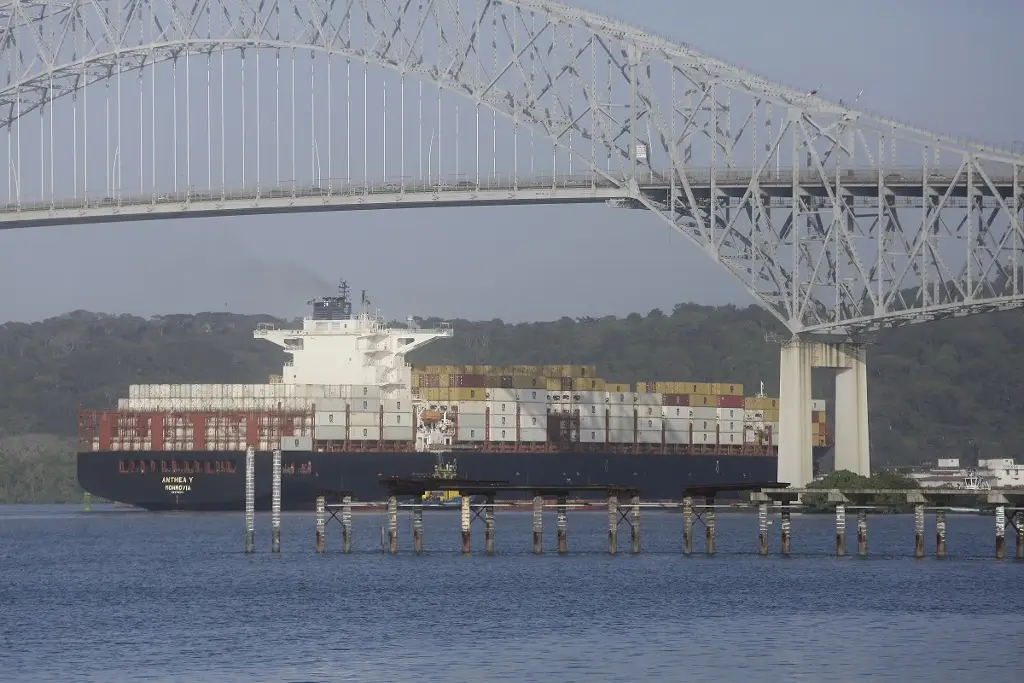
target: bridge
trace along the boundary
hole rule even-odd
[[[882,328],[1015,308],[1024,303],[1024,151],[933,132],[770,80],[666,36],[549,0],[21,0],[0,5],[0,144],[7,158],[7,198],[0,197],[0,228],[273,213],[510,204],[595,203],[652,213],[733,275],[789,331],[781,350],[780,480],[802,485],[812,478],[809,411],[811,372],[819,366],[836,370],[836,466],[867,474],[870,470],[865,341]]]

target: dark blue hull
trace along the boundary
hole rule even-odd
[[[685,485],[775,481],[777,474],[777,458],[764,456],[589,453],[460,452],[456,455],[458,474],[463,479],[500,480],[523,485],[616,485],[637,487],[647,500],[678,499]],[[209,451],[193,452],[116,452],[79,452],[77,466],[79,485],[96,497],[153,510],[231,511],[244,509],[245,485],[245,454],[240,452]],[[436,454],[413,452],[338,452],[283,451],[282,455],[282,510],[309,509],[321,493],[336,498],[346,491],[357,501],[382,501],[388,496],[378,479],[388,476],[430,475],[438,461]],[[271,509],[271,452],[257,452],[255,470],[256,509]]]

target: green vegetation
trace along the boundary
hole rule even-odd
[[[73,451],[79,408],[113,408],[131,383],[258,383],[279,372],[285,356],[275,346],[252,339],[252,329],[260,322],[284,323],[270,317],[216,313],[154,317],[112,316],[79,311],[33,324],[9,323],[0,327],[0,502],[81,500],[74,483]],[[1013,457],[1024,438],[1024,421],[1019,419],[1024,386],[1024,314],[1011,311],[881,332],[869,350],[872,455],[876,465],[908,465],[943,457]],[[657,310],[620,318],[582,319],[511,325],[498,320],[475,322],[455,320],[456,338],[422,348],[410,361],[442,363],[595,363],[604,379],[626,382],[649,379],[743,382],[755,394],[762,380],[770,396],[778,390],[778,347],[765,341],[766,333],[784,334],[779,325],[760,308],[715,307],[681,304],[668,314]],[[815,377],[815,396],[828,399],[831,412],[834,380],[824,370]]]
[[[916,489],[920,486],[917,481],[892,470],[882,470],[868,478],[846,470],[839,470],[828,474],[819,481],[813,482],[807,488],[848,490],[855,489],[898,490]],[[873,504],[879,506],[877,512],[902,512],[913,508],[907,504],[905,495],[896,494],[879,496]],[[802,497],[806,512],[821,512],[830,511],[835,507],[827,502],[827,494],[809,494]]]

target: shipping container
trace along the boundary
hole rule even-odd
[[[579,434],[579,443],[605,443],[606,439],[606,433],[604,429],[584,429],[581,427]]]
[[[635,393],[656,393],[656,383],[644,380],[640,380],[635,383]]]
[[[338,426],[343,427],[347,424],[346,413],[342,412],[333,412],[317,411],[314,415],[314,423],[317,427],[324,426]]]
[[[662,418],[658,416],[656,417],[646,417],[637,419],[637,429],[641,431],[662,431]]]
[[[719,432],[724,433],[742,433],[745,424],[741,421],[720,421],[718,424]]]
[[[618,430],[608,430],[608,442],[611,443],[630,444],[635,442],[635,436],[632,428],[625,430],[626,429]]]
[[[540,376],[520,375],[513,375],[512,389],[542,389],[546,390],[546,379]]]
[[[463,401],[458,403],[458,412],[460,417],[467,415],[478,415],[482,418],[484,416],[487,409],[487,402],[483,401]]]
[[[687,382],[685,384],[686,390],[678,393],[684,393],[692,395],[712,395],[712,386],[710,383],[696,382]]]
[[[635,396],[635,404],[642,406],[659,406],[663,405],[663,396],[659,393],[637,393]]]
[[[937,461],[937,468],[960,468],[960,462],[958,458],[939,458]]]
[[[516,416],[513,414],[499,414],[492,413],[490,416],[490,420],[489,424],[491,428],[512,429],[514,430],[516,425]]]
[[[489,401],[496,402],[514,402],[518,400],[517,394],[516,390],[507,388],[492,388],[487,390],[486,396]]]
[[[375,413],[379,413],[381,408],[381,403],[378,399],[366,398],[355,398],[351,400],[350,407],[350,412]]]
[[[410,411],[405,411],[401,412],[383,412],[383,425],[385,428],[394,427],[401,427],[411,429],[413,424],[413,413]]]
[[[689,405],[689,395],[683,394],[663,394],[663,405],[670,406],[677,406],[684,407]]]
[[[692,440],[694,445],[717,445],[717,435],[716,431],[703,430],[699,431],[694,426],[693,436]]]
[[[343,441],[346,439],[347,427],[339,425],[326,425],[322,426],[318,425],[315,430],[315,436],[318,441]]]
[[[627,418],[632,419],[636,412],[636,409],[632,403],[628,404],[608,404],[608,415],[613,418]]]
[[[690,394],[688,397],[690,407],[717,407],[717,397],[707,394]]]
[[[493,418],[495,414],[511,415],[515,415],[518,404],[514,401],[488,401],[487,405]]]
[[[433,403],[448,402],[451,400],[451,390],[448,388],[428,388],[426,391],[426,400]]]
[[[383,407],[385,412],[397,412],[410,411],[412,407],[410,399],[406,398],[391,398],[383,401]]]
[[[541,415],[520,415],[520,425],[522,429],[546,429],[547,421],[547,414]]]
[[[450,390],[449,396],[449,400],[454,401],[482,401],[486,399],[487,389],[483,387],[472,387],[470,388],[465,387],[461,388],[454,388]]]
[[[724,432],[719,434],[719,445],[742,445],[744,442],[744,436],[742,431],[737,432]]]
[[[625,394],[632,393],[629,383],[606,383],[605,390],[609,393],[621,393]]]
[[[718,409],[715,407],[710,407],[703,406],[699,407],[692,407],[688,408],[691,419],[698,420],[717,420],[718,414]]]
[[[716,418],[720,421],[743,421],[745,417],[745,410],[732,408],[718,408],[716,411]]]
[[[634,430],[635,422],[634,418],[630,417],[610,417],[608,421],[608,426],[610,430],[622,431],[627,430],[631,432]]]
[[[456,430],[456,440],[463,442],[482,442],[486,440],[487,429],[483,426],[464,426],[460,424]]]
[[[285,437],[280,440],[280,449],[283,451],[311,451],[313,446],[312,441],[312,437],[308,436],[296,436],[292,437]]]
[[[743,396],[727,395],[716,395],[716,407],[723,408],[744,409],[745,402]]]
[[[361,426],[359,427],[350,427],[349,432],[349,439],[353,441],[379,441],[381,436],[381,430],[379,426]]]
[[[691,423],[693,431],[715,431],[718,424],[716,419],[692,419]]]
[[[571,392],[573,388],[573,377],[562,377],[560,389],[564,392]]]
[[[826,400],[815,399],[811,401],[811,410],[815,412],[826,412]]]
[[[812,435],[817,435],[825,433],[825,425],[818,423],[812,423],[811,427],[811,431]]]
[[[514,426],[505,428],[503,427],[497,427],[492,425],[490,429],[490,441],[495,442],[515,442],[517,439],[517,431]]]
[[[467,427],[482,428],[486,426],[487,421],[486,416],[482,414],[466,413],[459,413],[457,420],[457,425],[460,427]]]
[[[548,407],[546,403],[520,403],[519,405],[520,415],[522,422],[525,423],[527,417],[546,417],[548,411]]]
[[[555,378],[548,377],[546,380],[546,389],[549,391],[558,392],[562,391],[563,386],[561,378]]]
[[[542,427],[521,428],[520,433],[520,441],[534,443],[542,443],[547,441],[547,428],[546,425]]]
[[[673,444],[688,444],[690,436],[690,421],[687,419],[668,418],[664,421],[665,429],[666,443]]]
[[[780,413],[779,409],[764,409],[764,421],[772,423],[778,423],[780,419]]]
[[[663,406],[659,405],[636,405],[636,413],[639,418],[660,417],[663,411]]]
[[[574,399],[577,403],[588,404],[599,404],[603,406],[607,401],[607,393],[603,391],[586,391],[582,390],[578,391],[574,390],[573,395]]]
[[[717,396],[735,396],[743,398],[743,385],[738,383],[712,383],[710,393]]]
[[[816,411],[812,413],[812,422],[816,423],[820,423],[822,424],[826,423],[826,416],[825,412],[821,411]]]
[[[744,399],[744,408],[750,410],[758,409],[763,410],[777,410],[779,406],[778,402],[779,398],[767,397],[748,397]]]
[[[604,392],[606,388],[606,382],[602,379],[594,377],[576,377],[573,381],[573,391],[589,391]]]
[[[661,430],[653,431],[655,430],[637,431],[637,443],[646,444],[660,444],[663,440],[663,436]]]
[[[662,416],[665,418],[686,420],[688,424],[690,418],[689,409],[685,407],[669,406],[664,406],[662,409]]]
[[[547,394],[545,390],[531,389],[522,389],[518,391],[518,399],[521,404],[534,404],[538,403],[543,404],[547,402]]]
[[[604,416],[581,416],[580,421],[580,431],[591,430],[604,430],[606,427],[606,420]]]
[[[323,399],[316,400],[314,405],[318,411],[327,412],[338,412],[345,413],[348,409],[348,399],[326,398],[321,398]]]
[[[380,422],[380,414],[375,412],[349,412],[349,425],[354,427],[379,426]]]
[[[633,406],[635,402],[635,394],[632,392],[608,392],[608,404],[616,404]]]
[[[687,382],[669,381],[662,381],[660,382],[655,382],[654,385],[653,391],[658,393],[675,395],[687,393]]]
[[[383,430],[383,440],[388,441],[410,441],[414,440],[415,436],[411,427],[386,426]]]
[[[574,404],[574,409],[579,413],[581,417],[599,417],[603,419],[607,410],[607,406],[602,404]]]

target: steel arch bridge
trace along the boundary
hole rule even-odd
[[[937,134],[775,83],[673,40],[588,12],[547,0],[20,0],[0,6],[0,68],[7,70],[0,101],[8,162],[8,200],[0,209],[0,225],[7,228],[154,218],[369,208],[543,202],[600,202],[650,210],[728,270],[793,333],[824,332],[851,335],[885,326],[1020,306],[1024,299],[1020,260],[1024,242],[1023,155],[1018,151]]]

